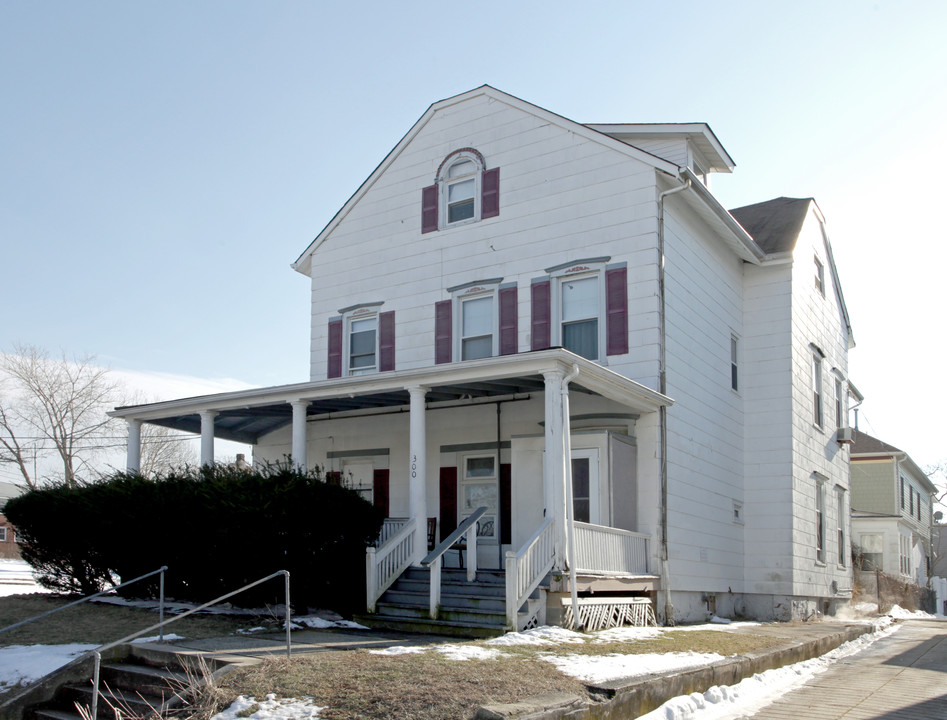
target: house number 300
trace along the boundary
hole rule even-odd
[[[411,478],[413,479],[417,477],[417,471],[416,473],[417,463],[417,455],[412,456],[411,469]]]

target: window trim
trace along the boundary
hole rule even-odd
[[[342,318],[342,376],[347,377],[380,373],[380,324],[379,319],[383,302],[365,303],[347,307],[339,311]],[[374,363],[372,367],[358,368],[356,373],[351,366],[351,350],[352,328],[353,322],[373,319],[375,323],[375,336]]]
[[[730,374],[731,390],[735,392],[739,392],[739,352],[740,346],[738,337],[735,333],[731,333],[730,338],[730,344],[731,372]]]
[[[463,330],[463,302],[489,297],[492,299],[491,318],[491,352],[490,357],[497,357],[499,353],[499,291],[503,278],[489,278],[491,279],[479,280],[446,289],[451,294],[452,308],[452,336],[451,345],[452,357],[463,362],[464,339]]]
[[[817,562],[821,564],[826,564],[826,542],[827,538],[826,525],[826,478],[816,474],[814,478],[816,482],[816,541],[815,545]]]
[[[583,280],[595,277],[597,284],[597,339],[596,358],[586,358],[601,365],[606,364],[607,354],[607,331],[606,286],[605,270],[610,257],[583,259],[545,269],[550,279],[550,340],[553,347],[564,347],[563,336],[562,302],[563,298],[562,284],[571,280]]]
[[[483,174],[486,167],[483,156],[473,148],[463,148],[447,155],[442,162],[437,173],[439,230],[456,227],[481,221],[482,212],[482,184]],[[474,181],[473,198],[473,212],[471,216],[450,222],[449,217],[450,201],[449,203],[450,187],[472,180]],[[449,178],[451,168],[462,162],[471,162],[475,169],[471,172],[455,178]]]
[[[814,425],[821,429],[824,427],[824,405],[823,372],[823,356],[817,351],[813,351],[812,356],[811,379],[812,390],[813,412],[812,420]]]
[[[837,553],[838,566],[843,568],[847,566],[846,558],[847,556],[845,545],[845,520],[847,516],[846,509],[846,489],[836,485],[837,534],[837,542],[838,546]]]

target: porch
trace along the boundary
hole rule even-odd
[[[652,430],[644,433],[648,448],[640,461],[629,430],[641,417],[649,429],[659,407],[671,404],[668,398],[565,350],[557,349],[438,366],[216,395],[118,409],[111,414],[126,419],[129,427],[128,468],[137,470],[141,423],[149,422],[201,434],[202,462],[212,462],[214,437],[253,443],[255,460],[291,458],[302,469],[314,462],[345,476],[391,518],[377,548],[368,551],[369,610],[408,567],[423,567],[433,576],[447,564],[458,565],[458,553],[450,550],[459,535],[435,558],[429,557],[427,518],[435,518],[440,546],[458,532],[466,538],[465,569],[490,568],[505,574],[504,612],[507,626],[520,625],[519,610],[536,605],[537,588],[573,594],[595,592],[623,577],[641,593],[654,588],[650,541],[657,513],[649,493],[637,494],[637,483],[656,479]],[[487,509],[476,524],[463,526],[483,500]],[[630,479],[616,476],[611,468],[632,467]],[[431,599],[427,614],[437,617],[442,604]],[[573,470],[579,469],[580,494],[574,493]],[[536,610],[529,623],[545,611]]]

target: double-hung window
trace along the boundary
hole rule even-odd
[[[460,360],[468,360],[491,357],[494,355],[494,321],[495,315],[494,304],[494,294],[490,294],[460,299]]]
[[[560,296],[561,343],[562,347],[590,360],[596,360],[600,357],[599,348],[600,278],[598,274],[592,276],[568,277],[561,278],[559,286]]]
[[[327,377],[355,376],[395,369],[395,311],[381,312],[382,302],[371,302],[340,309],[340,315],[329,320],[327,343],[328,348]]]
[[[813,408],[813,420],[814,424],[821,428],[823,425],[823,419],[824,409],[822,385],[822,357],[815,351],[812,357],[812,386]]]
[[[371,373],[377,371],[377,344],[378,340],[377,325],[377,314],[373,314],[368,317],[353,317],[349,319],[348,336],[348,369],[349,375],[359,375]]]
[[[815,480],[816,500],[816,556],[818,561],[824,563],[826,559],[826,514],[825,481],[823,477],[816,476]]]
[[[825,295],[825,289],[824,268],[823,264],[817,255],[814,258],[814,276],[815,286],[818,292],[823,296]]]
[[[737,392],[739,388],[738,375],[738,340],[735,335],[731,335],[730,342],[731,368],[731,389]]]
[[[440,163],[434,185],[422,188],[421,233],[428,233],[497,216],[499,212],[499,167],[487,168],[483,155],[475,149],[467,147],[452,152]]]
[[[448,168],[446,182],[446,216],[448,225],[462,221],[475,218],[478,175],[479,175],[479,168],[472,159],[463,158],[451,164]]]
[[[837,517],[837,532],[838,554],[838,565],[842,567],[846,566],[846,560],[847,550],[845,544],[845,523],[847,516],[845,509],[845,490],[837,486],[836,491]]]

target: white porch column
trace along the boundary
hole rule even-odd
[[[292,410],[292,448],[291,453],[294,466],[304,473],[308,470],[307,453],[307,429],[306,422],[308,402],[303,400],[299,400],[291,402]]]
[[[545,510],[546,516],[552,518],[555,543],[555,569],[560,570],[564,569],[565,534],[564,502],[565,488],[564,478],[565,468],[565,441],[563,435],[562,396],[562,381],[565,374],[560,370],[550,370],[543,373],[545,384],[545,408],[544,412],[545,430],[545,450],[543,464],[543,479]]]
[[[201,431],[201,465],[214,465],[214,419],[218,413],[210,410],[200,411]]]
[[[126,465],[128,473],[136,473],[140,471],[141,443],[141,420],[135,419],[127,419],[128,432],[127,451],[127,460]]]
[[[427,388],[419,386],[406,387],[410,396],[409,478],[409,516],[416,521],[414,564],[418,563],[427,555],[426,464],[426,417],[425,399]]]

